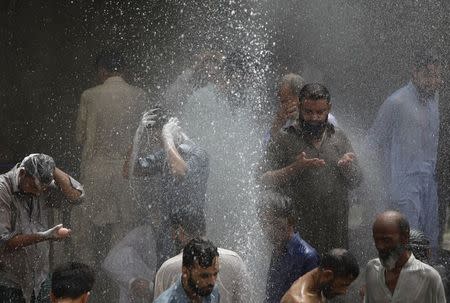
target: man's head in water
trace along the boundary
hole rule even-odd
[[[258,214],[261,226],[264,232],[275,248],[280,248],[288,241],[289,241],[294,233],[295,220],[292,202],[289,197],[284,196],[278,193],[271,191],[264,192],[261,200],[261,204],[258,209]]]
[[[219,270],[219,256],[217,247],[212,244],[212,242],[198,238],[195,238],[188,243],[183,250],[182,265],[182,284],[185,291],[191,299],[194,297],[208,297],[212,292],[215,285]]]
[[[337,296],[346,294],[349,286],[359,275],[359,266],[355,257],[351,253],[344,249],[337,248],[330,251],[322,256],[319,268],[320,275],[319,282],[319,289],[324,297],[331,299]]]
[[[320,138],[324,131],[328,121],[328,115],[331,109],[331,99],[330,94],[326,87],[317,83],[313,83],[311,84],[307,84],[299,91],[299,122],[303,132],[313,138]]]
[[[404,258],[408,253],[408,247],[410,232],[409,222],[407,220],[402,214],[396,211],[387,211],[378,215],[373,225],[373,236],[376,248],[377,249],[380,261],[384,267],[388,270],[394,269],[399,259]]]
[[[35,196],[38,196],[44,193],[53,180],[53,175],[55,168],[55,163],[52,157],[44,154],[31,154],[24,158],[19,166],[19,188],[21,192]]]

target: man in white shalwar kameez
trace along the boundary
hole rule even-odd
[[[432,267],[416,259],[407,247],[409,242],[409,235],[410,233],[409,224],[404,215],[394,211],[387,211],[378,216],[373,226],[373,235],[379,258],[371,260],[367,265],[365,281],[366,282],[365,303],[445,303],[446,301],[443,284],[439,273]]]

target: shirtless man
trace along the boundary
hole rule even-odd
[[[297,280],[283,297],[280,303],[324,303],[327,299],[331,299],[337,296],[346,294],[347,290],[350,285],[359,275],[359,266],[354,256],[346,250],[338,248],[332,250],[323,256],[319,267],[307,273]]]

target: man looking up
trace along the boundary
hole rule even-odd
[[[345,133],[328,122],[328,114],[331,108],[331,98],[327,89],[322,84],[306,84],[299,93],[299,118],[298,123],[287,128],[269,142],[265,159],[261,167],[262,173],[261,180],[263,184],[291,198],[293,202],[298,220],[298,229],[303,238],[319,251],[328,251],[334,247],[348,247],[348,216],[349,208],[348,195],[349,191],[358,185],[361,179],[361,172],[350,142]]]
[[[410,235],[410,230],[409,223],[405,216],[395,211],[387,211],[377,216],[373,226],[373,236],[376,248],[378,252],[379,258],[369,261],[367,267],[365,280],[366,284],[365,303],[403,302],[414,303],[424,302],[431,303],[445,303],[446,301],[444,289],[440,275],[434,268],[416,259],[410,251],[408,247]]]
[[[274,192],[267,191],[262,194],[262,204],[259,210],[260,223],[269,240],[272,244],[272,256],[267,278],[265,303],[279,303],[283,295],[297,279],[305,274],[319,265],[319,256],[314,248],[301,238],[298,232],[295,232],[295,226],[296,220],[293,211],[292,202],[289,198]]]
[[[440,57],[430,50],[416,52],[412,66],[411,79],[407,85],[401,88],[388,97],[381,107],[375,120],[368,134],[368,146],[375,151],[378,157],[377,162],[381,163],[384,171],[390,207],[399,211],[405,215],[410,223],[412,228],[423,231],[430,241],[434,256],[437,252],[439,229],[437,188],[435,172],[439,134],[439,110],[438,106],[439,98],[438,92],[442,84],[442,70]]]
[[[95,280],[95,276],[91,268],[84,264],[72,262],[72,263],[63,264],[55,269],[52,274],[51,293],[50,295],[52,303],[85,303],[87,302]]]
[[[323,303],[327,300],[341,295],[345,295],[350,285],[359,275],[359,267],[357,262],[353,255],[344,249],[334,249],[322,256],[321,262],[319,267],[307,273],[297,280],[283,297],[280,303]]]
[[[48,227],[49,207],[58,207],[68,200],[74,204],[80,203],[84,194],[83,186],[57,167],[52,157],[44,154],[30,154],[8,172],[0,176],[0,302],[36,302],[48,295],[50,289],[45,289],[46,283],[43,282],[48,280],[49,268],[49,256],[50,248],[49,241],[63,239],[70,236],[71,230],[64,228],[61,223],[53,227]]]
[[[217,276],[219,272],[219,254],[217,248],[209,241],[197,238],[190,241],[183,249],[182,270],[182,274],[180,279],[158,297],[154,302],[159,303],[220,303],[220,295],[216,283]]]

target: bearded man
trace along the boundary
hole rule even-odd
[[[378,252],[379,258],[369,261],[367,267],[365,280],[366,284],[365,303],[399,302],[418,303],[420,302],[435,303],[446,302],[445,294],[442,281],[438,272],[432,267],[416,259],[408,248],[410,233],[409,223],[404,215],[395,211],[387,211],[377,216],[373,226],[373,236],[376,248]]]

